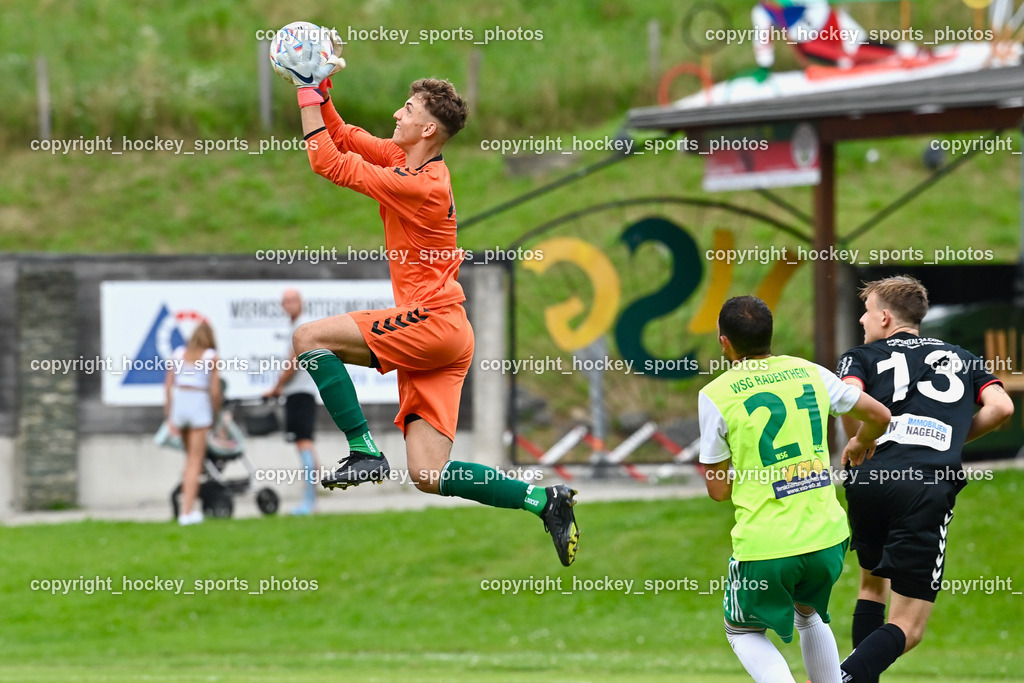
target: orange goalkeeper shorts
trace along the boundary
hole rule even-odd
[[[404,307],[348,313],[357,324],[365,341],[379,362],[381,375],[393,370],[397,373],[400,407],[394,423],[405,433],[406,416],[417,415],[450,439],[454,440],[463,384],[471,364],[474,350],[474,335],[462,304],[451,304],[437,308]]]

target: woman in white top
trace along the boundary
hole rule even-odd
[[[173,356],[175,362],[168,370],[165,381],[166,398],[165,415],[172,430],[180,432],[186,453],[186,461],[183,475],[181,504],[178,520],[181,525],[203,522],[201,505],[194,510],[199,488],[199,478],[206,451],[207,435],[221,406],[222,396],[213,331],[208,323],[202,322],[194,331],[186,346],[175,349]]]

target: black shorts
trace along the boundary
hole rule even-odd
[[[297,393],[286,396],[285,407],[285,439],[289,442],[294,442],[300,440],[313,440],[316,411],[316,403],[313,395],[306,393]]]
[[[930,477],[922,472],[922,479],[889,480],[882,482],[869,478],[870,471],[859,471],[857,482],[845,481],[851,536],[851,546],[857,553],[860,566],[874,575],[890,579],[892,590],[904,596],[934,602],[941,584],[947,546],[947,528],[952,519],[956,495],[960,487],[955,482],[943,481],[928,483]]]

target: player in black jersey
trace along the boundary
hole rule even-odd
[[[891,410],[892,418],[888,431],[878,441],[872,458],[847,464],[846,488],[852,541],[861,569],[860,587],[853,622],[853,653],[842,663],[843,681],[877,681],[881,672],[920,642],[942,581],[947,533],[957,492],[965,485],[961,460],[962,445],[997,427],[1013,413],[1013,405],[998,379],[986,370],[981,359],[958,346],[919,336],[919,326],[928,309],[927,291],[919,281],[906,275],[868,282],[859,293],[866,310],[861,319],[866,343],[847,352],[839,361],[837,373],[842,380],[860,387]],[[855,433],[859,423],[843,416],[846,433]],[[891,597],[889,619],[885,624],[885,604]]]

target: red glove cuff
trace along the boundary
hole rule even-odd
[[[312,106],[318,106],[322,104],[324,100],[324,95],[318,88],[308,87],[302,87],[297,90],[298,105],[302,108]]]

